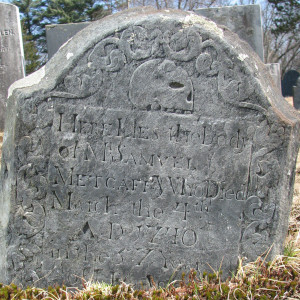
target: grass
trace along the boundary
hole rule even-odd
[[[153,287],[146,290],[136,290],[130,285],[123,282],[118,285],[113,286],[105,283],[94,282],[84,282],[84,289],[77,289],[64,287],[50,287],[46,290],[34,288],[21,289],[12,284],[8,286],[1,286],[0,291],[0,299],[51,299],[55,300],[66,299],[101,299],[105,300],[114,299],[191,299],[255,299],[300,299],[300,256],[291,257],[282,255],[276,257],[273,261],[267,263],[260,257],[254,262],[244,265],[241,259],[239,268],[234,276],[226,280],[222,281],[219,272],[212,274],[204,274],[200,276],[192,269],[186,280],[183,273],[182,280],[174,281],[163,288],[157,286],[153,280]]]

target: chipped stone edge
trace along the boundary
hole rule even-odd
[[[45,76],[46,72],[45,70],[45,66],[44,66],[35,72],[15,82],[9,87],[8,92],[8,98],[12,95],[15,89],[23,88],[32,86],[40,83]]]

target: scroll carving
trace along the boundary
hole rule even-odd
[[[120,45],[120,39],[111,37],[105,39],[96,45],[92,51],[88,58],[88,64],[93,65],[99,67],[104,71],[113,72],[119,71],[120,69],[124,67],[126,60],[124,53],[119,49]]]
[[[134,60],[140,60],[145,59],[150,57],[152,53],[152,43],[150,39],[149,41],[148,34],[148,33],[146,29],[140,26],[134,26],[127,29],[122,33],[121,38],[122,44],[121,44],[124,52],[129,59],[129,60],[133,59]]]
[[[130,83],[129,97],[132,103],[137,107],[144,110],[160,110],[180,114],[193,112],[193,85],[186,71],[182,68],[176,66],[174,62],[167,60],[162,61],[157,59],[148,61],[138,67],[133,74]],[[148,85],[146,88],[140,84],[144,81],[148,81]]]
[[[276,207],[274,203],[271,203],[267,205],[263,205],[261,199],[256,196],[252,196],[247,200],[244,212],[246,219],[250,224],[246,228],[243,233],[242,238],[242,243],[251,247],[256,247],[255,250],[259,256],[266,250],[265,248],[261,249],[261,246],[267,245],[270,235],[270,229],[269,227],[274,216],[275,211]]]
[[[192,28],[187,28],[177,32],[173,34],[167,30],[164,34],[164,48],[167,55],[174,60],[183,61],[187,62],[193,59],[199,55],[202,41],[202,39],[198,32]]]
[[[102,82],[102,74],[101,70],[94,65],[89,63],[83,67],[75,68],[71,74],[65,77],[64,82],[65,87],[67,92],[63,96],[70,98],[82,98],[87,97],[95,93]]]
[[[40,200],[46,197],[46,191],[47,181],[45,177],[38,173],[36,169],[32,164],[29,164],[21,167],[18,173],[18,199],[24,203],[30,203],[31,200]]]
[[[30,206],[26,206],[20,205],[16,212],[16,213],[15,217],[23,221],[23,225],[22,227],[20,226],[23,234],[24,234],[29,238],[35,235],[40,232],[43,228],[45,224],[45,212],[43,206],[36,201],[33,201],[33,202]]]

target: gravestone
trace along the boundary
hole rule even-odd
[[[296,86],[293,87],[293,105],[295,108],[295,109],[299,110],[300,108],[300,78],[299,76],[297,81]]]
[[[263,62],[264,60],[263,37],[262,23],[261,20],[261,10],[260,5],[243,5],[239,6],[235,5],[236,6],[220,7],[204,8],[195,10],[195,13],[201,15],[210,19],[218,24],[223,25],[227,27],[232,31],[238,34],[241,39],[246,41],[260,57]]]
[[[80,23],[60,24],[46,25],[46,35],[47,45],[48,59],[50,59],[58,50],[62,45],[75,35],[75,34],[89,25],[90,25],[90,22],[82,22],[84,23]]]
[[[282,90],[281,85],[281,76],[280,63],[269,63],[265,65],[269,68],[269,70],[271,75],[273,79],[273,81],[276,87],[278,87],[279,91],[281,91]]]
[[[299,78],[300,74],[295,70],[290,70],[285,73],[285,74],[282,81],[282,95],[285,97],[292,97],[293,95],[293,87],[297,85],[297,79]]]
[[[19,10],[16,6],[9,4],[0,2],[0,131],[4,131],[5,111],[5,104],[7,96],[7,92],[10,85],[15,81],[23,77],[25,75],[23,62],[24,58],[21,31],[19,14]]]
[[[44,286],[57,283],[78,286],[82,278],[115,283],[120,280],[146,286],[151,275],[158,284],[167,284],[172,275],[179,276],[193,268],[200,272],[221,267],[225,275],[236,269],[239,257],[247,257],[250,261],[269,250],[269,260],[281,251],[287,231],[296,156],[299,138],[299,116],[275,90],[268,70],[247,44],[240,42],[236,35],[208,20],[189,12],[140,8],[117,14],[98,21],[81,31],[58,52],[45,67],[34,74],[36,81],[28,79],[18,82],[10,90],[10,94],[1,173],[1,196],[2,230],[0,246],[1,281]]]

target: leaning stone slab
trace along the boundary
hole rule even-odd
[[[5,105],[7,96],[7,92],[10,85],[15,81],[20,79],[24,77],[24,67],[23,63],[24,59],[21,28],[20,25],[19,11],[18,7],[10,4],[4,3],[0,3],[0,131],[4,131],[5,111],[6,110]]]
[[[218,24],[223,25],[227,27],[232,31],[238,34],[240,38],[248,42],[255,52],[258,54],[262,61],[264,61],[263,34],[261,19],[261,10],[260,5],[244,5],[238,6],[234,6],[222,7],[204,8],[195,10],[195,13],[201,15],[210,19]]]
[[[221,267],[226,275],[237,268],[238,257],[247,257],[250,261],[269,251],[268,259],[281,252],[286,233],[293,191],[294,169],[299,138],[299,116],[273,88],[273,83],[268,70],[247,43],[240,41],[236,34],[192,13],[168,10],[137,9],[111,16],[96,22],[82,31],[66,44],[39,73],[33,74],[36,78],[18,82],[10,91],[7,128],[5,136],[1,174],[1,198],[2,228],[0,281],[45,286],[52,284],[80,285],[81,278],[114,283],[119,280],[146,285],[151,275],[158,284],[167,284],[173,273],[177,276],[193,268],[200,272]]]
[[[300,108],[300,76],[297,81],[296,86],[293,87],[293,105],[295,108],[295,109],[299,110]]]
[[[48,59],[49,59],[57,52],[60,47],[77,33],[81,30],[90,25],[90,22],[82,22],[82,23],[60,24],[46,25],[46,35],[47,45]]]

